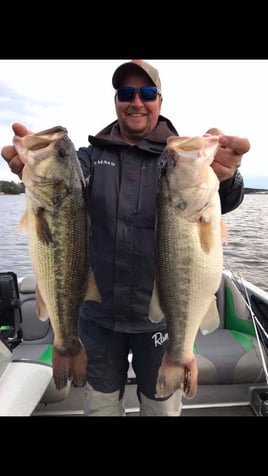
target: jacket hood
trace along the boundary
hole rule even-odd
[[[96,136],[89,135],[88,139],[91,145],[118,145],[128,145],[124,142],[123,142],[120,134],[118,121],[116,120],[97,133]],[[158,123],[154,130],[147,136],[141,140],[140,145],[144,142],[148,142],[157,144],[161,145],[165,144],[168,137],[172,135],[178,135],[177,131],[173,125],[170,120],[161,115],[159,117]]]

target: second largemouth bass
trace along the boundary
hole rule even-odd
[[[14,136],[14,145],[24,164],[22,179],[25,186],[27,209],[21,221],[21,228],[28,230],[30,259],[37,283],[36,291],[37,313],[40,319],[50,318],[54,333],[53,360],[53,376],[56,388],[60,390],[71,380],[79,387],[86,383],[86,370],[87,360],[85,351],[78,335],[78,324],[79,306],[83,299],[100,299],[94,280],[89,268],[89,230],[90,224],[87,210],[84,179],[74,146],[68,136],[66,128],[55,127],[51,129],[23,137]]]
[[[169,137],[162,161],[162,173],[157,201],[156,276],[156,292],[161,310],[167,319],[169,341],[167,350],[159,370],[156,388],[157,395],[161,397],[167,396],[180,388],[188,398],[194,397],[197,389],[198,370],[193,352],[194,343],[199,327],[204,333],[213,331],[219,324],[219,317],[215,297],[221,281],[223,263],[220,201],[218,192],[219,182],[217,177],[210,165],[219,146],[218,136],[209,136],[205,137]]]

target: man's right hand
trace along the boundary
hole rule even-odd
[[[22,178],[22,170],[24,165],[19,156],[14,146],[12,145],[7,145],[9,146],[4,146],[1,151],[1,154],[8,164],[12,172],[16,174],[21,178]],[[20,136],[22,137],[28,135],[33,133],[26,128],[26,127],[19,123],[14,123],[12,126],[15,135]]]

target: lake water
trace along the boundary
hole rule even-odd
[[[249,194],[244,197],[242,204],[235,210],[223,216],[228,232],[228,242],[224,247],[224,264],[227,269],[231,269],[245,279],[260,287],[264,290],[268,292],[268,255],[267,251],[268,239],[268,194]],[[25,210],[25,195],[0,195],[0,272],[14,271],[20,277],[32,274],[32,269],[29,261],[28,250],[28,239],[27,234],[20,234],[18,223]]]
[[[268,292],[268,256],[267,252],[268,244],[268,194],[263,194],[259,193],[245,195],[243,202],[238,208],[223,216],[225,222],[227,226],[228,238],[228,243],[224,247],[225,266],[237,272],[245,279],[260,287]]]
[[[20,233],[19,228],[19,222],[26,208],[25,194],[19,195],[0,195],[0,272],[14,271],[19,277],[33,274],[29,259],[28,250],[28,236],[24,233]]]

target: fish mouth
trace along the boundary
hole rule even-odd
[[[55,126],[55,127],[45,130],[42,131],[35,134],[35,136],[50,136],[56,133],[61,133],[68,134],[68,133],[67,129],[61,126]]]
[[[41,149],[45,149],[47,147],[51,144],[56,143],[58,140],[67,135],[67,129],[60,126],[55,127],[42,131],[33,135],[23,137],[24,147],[33,152]]]

